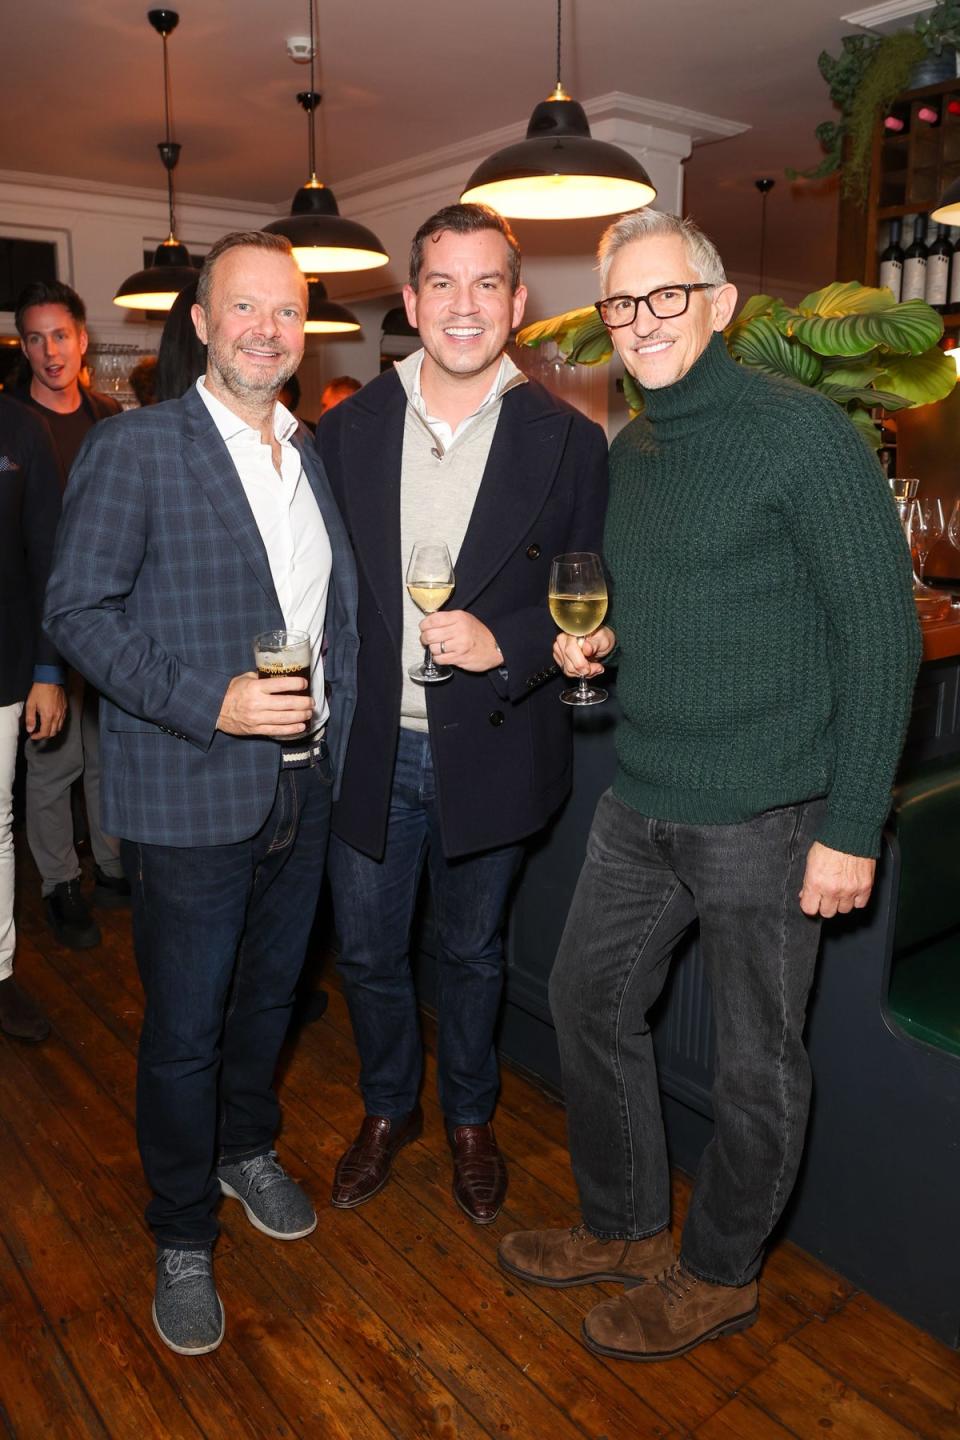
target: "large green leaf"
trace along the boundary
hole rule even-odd
[[[564,348],[569,341],[570,336],[593,320],[606,335],[606,327],[592,305],[586,305],[580,310],[567,310],[561,315],[551,315],[550,320],[538,320],[534,325],[525,325],[517,334],[517,346],[529,346],[534,349],[550,340],[556,341],[557,347]]]
[[[880,429],[871,419],[867,411],[860,409],[856,409],[851,412],[847,412],[848,417],[857,430],[873,450],[879,449],[882,441]]]
[[[822,381],[818,387],[820,392],[844,406],[853,403],[870,408],[881,407],[890,413],[908,407],[914,402],[898,394],[866,387],[840,385],[831,381]]]
[[[877,288],[865,286],[856,281],[846,282],[835,282],[808,295],[796,308],[804,316],[837,316],[870,313],[889,308],[895,303],[891,292],[885,287]]]
[[[922,355],[889,357],[877,379],[877,387],[903,396],[911,405],[920,406],[940,401],[952,392],[957,380],[957,372],[953,358],[934,346]]]
[[[728,341],[728,348],[733,356],[750,366],[798,380],[802,384],[814,386],[823,368],[820,359],[803,346],[784,337],[770,318],[761,317],[754,320]]]
[[[932,308],[923,301],[916,300],[877,308],[873,313],[857,313],[840,316],[816,315],[795,319],[790,333],[818,354],[825,356],[862,356],[879,346],[886,351],[903,355],[919,355],[936,344],[943,332],[943,321]]]
[[[825,357],[823,361],[823,381],[833,384],[860,387],[867,386],[874,382],[883,367],[881,361],[871,352],[868,356],[858,360],[845,357]]]
[[[750,297],[745,301],[738,314],[727,328],[724,333],[728,346],[733,338],[752,321],[760,316],[769,314],[775,302],[772,297],[758,294]]]
[[[624,394],[630,410],[633,415],[642,413],[645,408],[645,404],[642,391],[636,381],[629,373],[625,373],[623,380]]]
[[[614,348],[608,331],[595,315],[598,325],[588,321],[567,336],[560,347],[560,353],[570,364],[595,365],[604,363],[610,359]]]

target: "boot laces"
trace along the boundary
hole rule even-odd
[[[655,1282],[664,1294],[668,1307],[680,1303],[692,1293],[699,1283],[698,1279],[683,1268],[681,1261],[675,1261],[673,1265],[656,1277]]]

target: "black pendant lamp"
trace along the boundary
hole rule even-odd
[[[328,299],[326,289],[318,277],[308,275],[309,301],[304,333],[326,335],[354,333],[361,329],[360,323],[355,316],[348,308]]]
[[[265,231],[284,236],[290,240],[295,261],[306,274],[362,271],[388,264],[389,257],[377,236],[364,225],[341,216],[333,192],[318,179],[316,173],[315,114],[323,96],[315,89],[314,0],[308,0],[310,32],[310,90],[296,94],[297,101],[307,114],[310,179],[294,195],[290,215],[264,226]]]
[[[621,147],[592,138],[585,110],[563,88],[561,77],[562,0],[557,0],[557,83],[554,92],[534,108],[525,140],[500,150],[479,165],[468,180],[460,201],[484,203],[508,217],[547,220],[561,220],[608,215],[638,209],[656,199],[656,190],[642,165]]]
[[[173,173],[179,158],[181,146],[170,139],[170,94],[167,39],[179,22],[179,15],[172,10],[156,9],[148,12],[148,21],[163,39],[163,72],[164,78],[165,140],[157,146],[167,174],[169,235],[156,249],[152,265],[129,276],[120,286],[114,298],[114,303],[122,307],[141,310],[168,311],[181,290],[197,280],[199,271],[191,262],[187,248],[175,237]]]

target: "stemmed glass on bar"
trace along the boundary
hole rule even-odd
[[[426,614],[434,613],[448,600],[453,591],[455,582],[454,571],[448,547],[444,544],[418,542],[414,545],[406,573],[406,587],[415,604]],[[453,673],[451,668],[436,666],[429,646],[424,646],[424,662],[407,670],[410,678],[420,684],[438,683],[450,679]]]
[[[569,635],[577,637],[582,647],[582,638],[596,631],[605,617],[608,601],[606,582],[600,557],[592,552],[572,552],[555,558],[551,564],[548,599],[551,615],[560,630]],[[564,703],[579,706],[598,704],[608,700],[608,692],[602,688],[589,685],[586,676],[581,676],[576,687],[562,692],[560,698]]]

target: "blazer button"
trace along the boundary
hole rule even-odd
[[[499,710],[495,710],[489,714],[488,719],[490,724],[495,727],[503,726],[504,718],[503,712]]]
[[[526,551],[527,558],[531,560],[535,560],[539,558],[541,553],[541,549],[539,545],[534,543],[529,545]]]

